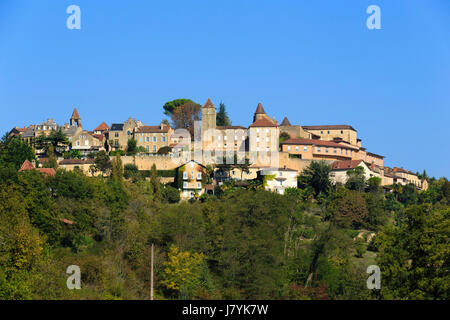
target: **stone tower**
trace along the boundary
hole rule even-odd
[[[72,115],[70,119],[70,126],[74,126],[74,123],[76,123],[77,127],[81,127],[81,119],[76,108],[77,107],[75,107]]]
[[[202,144],[203,146],[207,145],[212,142],[210,141],[206,141],[211,139],[205,139],[205,134],[207,130],[212,129],[216,129],[216,108],[213,104],[212,102],[208,97],[208,99],[204,105],[201,109],[201,130]]]

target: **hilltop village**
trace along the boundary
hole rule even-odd
[[[228,179],[239,180],[242,184],[261,176],[272,177],[265,182],[265,189],[283,194],[286,188],[297,187],[297,177],[311,162],[323,160],[331,166],[330,178],[332,182],[345,184],[349,171],[361,166],[366,178],[379,177],[386,191],[390,190],[389,186],[413,184],[420,190],[426,190],[428,185],[426,180],[421,180],[414,172],[398,167],[391,168],[384,165],[384,156],[369,151],[364,147],[356,129],[350,125],[309,125],[292,124],[286,116],[281,123],[268,115],[260,102],[256,107],[252,124],[248,127],[237,125],[222,126],[216,125],[217,109],[209,98],[201,108],[201,124],[194,135],[200,136],[200,141],[195,142],[187,130],[173,128],[166,120],[158,124],[148,125],[131,117],[123,123],[100,123],[98,127],[90,131],[83,128],[80,115],[75,107],[68,123],[59,126],[52,118],[42,123],[23,127],[14,127],[8,135],[23,138],[33,147],[39,163],[25,163],[21,170],[28,170],[36,167],[44,173],[51,174],[43,168],[38,168],[49,159],[46,151],[35,144],[39,138],[57,132],[66,137],[69,143],[62,146],[61,155],[57,159],[58,167],[68,170],[81,170],[86,174],[99,175],[99,171],[94,170],[94,156],[102,151],[108,153],[112,158],[119,153],[125,166],[132,164],[142,171],[150,170],[154,164],[159,172],[178,171],[182,177],[178,186],[183,198],[192,198],[207,192],[213,192],[215,185],[219,185]],[[247,159],[242,166],[229,166],[227,170],[219,170],[218,158],[222,159],[227,154],[238,154]],[[194,154],[199,145],[202,152],[213,152],[212,162],[205,157],[196,158]],[[168,174],[160,177],[162,183],[173,183],[176,174]],[[213,178],[206,182],[204,176],[211,167]],[[265,154],[270,155],[271,161],[259,156]],[[130,156],[130,140],[135,151]]]

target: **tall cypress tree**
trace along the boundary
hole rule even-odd
[[[219,110],[216,116],[216,125],[219,126],[230,126],[231,124],[231,122],[229,118],[225,109],[226,109],[226,107],[224,103],[222,101],[219,106]]]
[[[150,182],[152,190],[154,200],[159,201],[161,200],[161,196],[160,183],[158,177],[156,166],[157,165],[153,164],[151,170],[150,178]]]

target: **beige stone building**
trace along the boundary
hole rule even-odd
[[[204,180],[205,167],[201,164],[194,161],[189,161],[189,162],[177,168],[179,176],[181,176],[182,184],[179,188],[181,189],[181,199],[189,199],[195,196],[199,196],[204,193],[205,189],[204,188]]]
[[[319,137],[310,132],[306,131],[302,126],[298,125],[291,125],[291,124],[287,117],[285,117],[282,122],[280,126],[280,136],[283,132],[284,133],[288,134],[291,139],[297,139],[295,138],[302,139],[311,139],[316,138],[318,139]]]
[[[315,135],[320,137],[321,140],[331,141],[335,138],[341,138],[346,141],[353,145],[358,146],[357,136],[357,132],[352,126],[348,125],[316,125],[314,126],[303,126],[303,129]]]
[[[128,120],[123,123],[116,124],[112,124],[107,134],[108,143],[111,150],[126,150],[127,145],[129,139],[133,138],[133,134],[135,129],[143,125],[139,120],[135,120],[130,117]]]
[[[318,160],[332,160],[336,161],[347,160],[352,160],[359,149],[356,147],[349,144],[342,144],[331,141],[327,141],[312,139],[289,139],[281,142],[281,151],[297,157],[301,159]]]
[[[72,171],[76,169],[80,170],[81,171],[86,175],[90,176],[92,175],[96,176],[101,174],[102,173],[98,171],[92,172],[90,167],[94,166],[94,160],[92,159],[64,159],[58,162],[59,167],[68,171]]]
[[[168,125],[162,123],[158,126],[144,126],[136,127],[133,134],[134,138],[137,142],[137,146],[145,148],[147,153],[156,153],[160,148],[169,146],[173,132],[174,130]]]

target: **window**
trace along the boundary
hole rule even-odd
[[[155,136],[153,136],[153,142],[157,142],[157,137]]]
[[[329,129],[327,132],[328,136],[330,133]]]
[[[321,131],[321,134],[323,134],[323,131]]]
[[[343,134],[343,130],[341,130],[341,134]]]
[[[321,148],[319,147],[317,147],[317,152],[321,152]]]
[[[336,155],[337,152],[337,148],[334,148],[334,152]]]
[[[76,141],[76,145],[79,146],[80,146],[80,141],[78,141],[80,140]]]
[[[153,152],[156,152],[156,145],[154,145],[153,148]]]
[[[291,146],[288,146],[287,150],[290,151],[291,151]]]
[[[326,153],[328,153],[329,149],[330,148],[326,147]]]
[[[304,152],[307,152],[307,146],[304,146]]]
[[[140,143],[144,142],[143,141],[143,139],[144,138],[140,137]]]
[[[146,148],[147,154],[149,151],[149,146],[147,144]]]
[[[187,172],[183,172],[183,179],[188,179],[188,177]]]
[[[183,185],[184,188],[187,188],[188,187],[188,183],[186,182],[184,182]]]
[[[298,153],[299,150],[299,146],[296,146],[296,150]]]
[[[116,138],[120,136],[119,135],[116,131],[115,136]]]
[[[200,189],[201,189],[201,184],[199,181],[197,184],[197,188]]]
[[[256,128],[256,132],[259,133],[259,128]]]
[[[89,141],[87,139],[85,142],[85,146],[89,146]]]
[[[162,142],[166,142],[167,140],[167,138],[166,137],[162,137],[161,140]]]
[[[197,173],[197,180],[203,179],[202,178],[202,177],[201,173]]]

